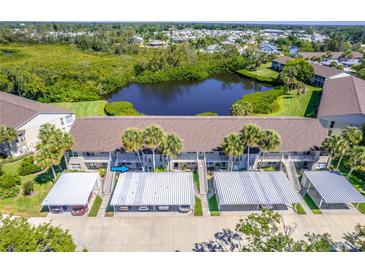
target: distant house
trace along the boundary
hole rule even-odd
[[[360,127],[365,121],[365,81],[356,77],[350,76],[352,77],[338,78],[326,80],[324,85],[320,104],[317,117],[320,121],[320,123],[330,131],[337,131],[349,126],[355,126]]]
[[[164,41],[158,40],[154,40],[150,41],[147,45],[149,47],[153,47],[151,48],[158,47],[166,47],[167,45],[168,44]]]
[[[274,45],[270,43],[264,42],[262,42],[259,47],[259,51],[264,52],[270,54],[280,54],[280,52],[279,52],[277,47]]]
[[[311,81],[311,84],[315,86],[322,87],[324,84],[326,79],[331,79],[338,78],[347,77],[351,76],[347,73],[341,70],[311,62],[310,63],[314,69],[314,73],[315,75]],[[272,64],[271,68],[277,71],[281,72],[286,63],[287,62],[292,59],[292,58],[284,56],[274,59],[272,62]]]
[[[291,46],[291,48],[289,50],[289,54],[292,55],[297,55],[299,50],[300,49],[296,46]]]
[[[346,58],[343,56],[343,52],[328,52],[330,53],[324,52],[301,52],[299,55],[306,59],[310,60],[314,60],[317,59],[321,64],[329,66],[332,62],[343,65],[347,67],[360,64],[363,54],[359,52],[352,52],[350,57]]]
[[[69,132],[73,123],[74,123],[75,117],[72,112],[55,106],[41,103],[18,96],[3,92],[0,92],[0,124],[6,126],[15,128],[17,131],[18,137],[10,146],[7,144],[0,144],[0,152],[5,153],[3,154],[16,156],[29,152],[34,151],[38,142],[38,136],[40,127],[44,124],[48,123],[53,124],[64,132]]]
[[[130,44],[131,43],[132,44],[139,45],[143,44],[144,40],[142,37],[135,35],[133,36],[129,39]]]
[[[206,52],[211,53],[218,52],[220,48],[218,44],[212,44],[214,45],[210,45],[206,48]]]

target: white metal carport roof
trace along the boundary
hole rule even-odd
[[[274,205],[299,203],[302,201],[297,193],[283,172],[214,172],[214,182],[218,199],[220,205],[247,205],[270,204]]]
[[[99,176],[99,172],[66,172],[62,173],[60,177],[55,184],[42,203],[42,206],[74,206],[78,205],[83,206],[88,203],[88,199],[96,184],[98,184]]]
[[[335,172],[329,171],[304,171],[304,175],[308,178],[310,184],[312,184],[326,203],[365,203],[365,199],[351,184],[345,177]]]
[[[194,189],[193,174],[189,172],[163,172],[159,173],[151,172],[128,172],[120,175],[111,200],[110,205],[115,206],[120,206],[124,205],[133,206],[147,205],[151,206],[156,205],[194,205],[195,198],[194,195]]]

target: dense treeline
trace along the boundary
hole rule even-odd
[[[156,83],[171,80],[202,80],[215,73],[226,72],[232,72],[245,66],[245,59],[232,49],[228,49],[221,53],[209,54],[196,52],[186,45],[180,45],[166,49],[143,49],[139,54],[124,54],[120,56],[106,53],[93,53],[81,51],[74,46],[56,44],[58,45],[30,45],[26,46],[18,45],[0,45],[0,62],[0,90],[10,92],[41,101],[48,102],[98,100],[104,95],[111,93],[119,88],[131,83]]]

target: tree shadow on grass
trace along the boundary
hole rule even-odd
[[[322,91],[313,91],[305,112],[304,117],[316,118],[314,117],[316,117],[319,106],[322,93]]]

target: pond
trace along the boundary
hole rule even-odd
[[[226,75],[216,75],[205,80],[201,81],[171,81],[153,85],[146,85],[132,84],[119,90],[108,98],[108,102],[123,101],[130,101],[139,112],[149,115],[193,115],[205,112],[214,112],[220,115],[230,115],[230,108],[232,104],[246,94],[264,91],[271,89],[273,87],[233,74]]]

